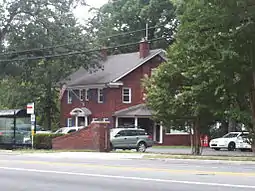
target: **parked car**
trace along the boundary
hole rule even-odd
[[[210,148],[217,150],[224,149],[229,149],[227,150],[232,151],[236,150],[237,146],[237,142],[242,139],[242,136],[247,135],[248,135],[248,132],[231,132],[227,134],[220,138],[212,139],[209,144]]]
[[[245,135],[241,135],[243,136],[237,140],[237,143],[236,148],[242,151],[247,151],[245,150],[249,151],[252,151],[252,147],[250,143],[251,139],[250,141],[247,135],[249,134]]]
[[[79,126],[81,127],[63,127],[54,132],[56,134],[61,133],[62,134],[66,134],[70,133],[75,132],[83,128],[86,128],[83,126]]]
[[[112,150],[117,149],[123,149],[123,150],[127,149],[131,150],[132,149],[136,149],[138,153],[139,152],[145,152],[148,147],[152,147],[154,142],[153,141],[151,136],[147,134],[145,130],[144,129],[124,128],[115,128],[110,130],[110,142],[111,148]]]

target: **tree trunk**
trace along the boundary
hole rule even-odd
[[[236,121],[234,119],[230,118],[229,117],[228,129],[228,133],[231,132],[236,131]]]
[[[201,151],[200,135],[199,121],[199,117],[198,119],[197,117],[194,123],[194,129],[193,127],[194,132],[193,136],[194,138],[193,142],[194,144],[194,148],[192,150],[192,154],[195,155],[200,155],[202,154]]]

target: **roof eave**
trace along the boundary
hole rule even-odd
[[[139,64],[133,68],[117,78],[112,81],[112,82],[116,82],[118,81],[133,71],[147,62],[153,58],[158,55],[162,52],[163,52],[163,49],[162,49],[157,52],[153,54],[147,58],[146,58]]]
[[[107,87],[107,84],[103,83],[101,84],[93,84],[79,85],[72,85],[67,87],[67,89],[72,89],[70,90],[79,89],[94,89],[103,88]]]

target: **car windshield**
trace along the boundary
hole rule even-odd
[[[229,133],[225,135],[224,134],[223,138],[233,138],[238,136],[238,133]]]

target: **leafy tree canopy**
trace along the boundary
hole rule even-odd
[[[168,62],[160,66],[158,72],[150,79],[146,81],[147,91],[147,100],[148,104],[155,112],[156,117],[167,122],[178,117],[186,117],[190,116],[197,117],[202,120],[212,117],[208,122],[222,118],[231,117],[240,122],[245,124],[254,140],[255,136],[254,119],[255,93],[254,46],[255,34],[252,32],[255,26],[254,22],[255,18],[255,7],[253,1],[229,1],[201,0],[185,0],[181,1],[177,1],[177,18],[181,22],[177,32],[175,44],[168,51]]]
[[[167,0],[114,0],[109,2],[96,11],[96,16],[89,21],[90,25],[88,27],[93,37],[98,38],[98,43],[105,46],[115,46],[120,44],[133,43],[139,42],[143,38],[145,37],[145,30],[134,33],[129,34],[106,39],[101,39],[102,37],[114,35],[127,32],[145,29],[147,22],[149,26],[149,32],[148,36],[149,40],[160,38],[164,36],[164,40],[159,40],[152,43],[153,47],[161,48],[165,48],[169,46],[173,40],[173,34],[177,23],[175,19],[175,9],[171,1]],[[121,52],[128,52],[136,50],[138,48],[135,46],[128,46],[114,51]]]

